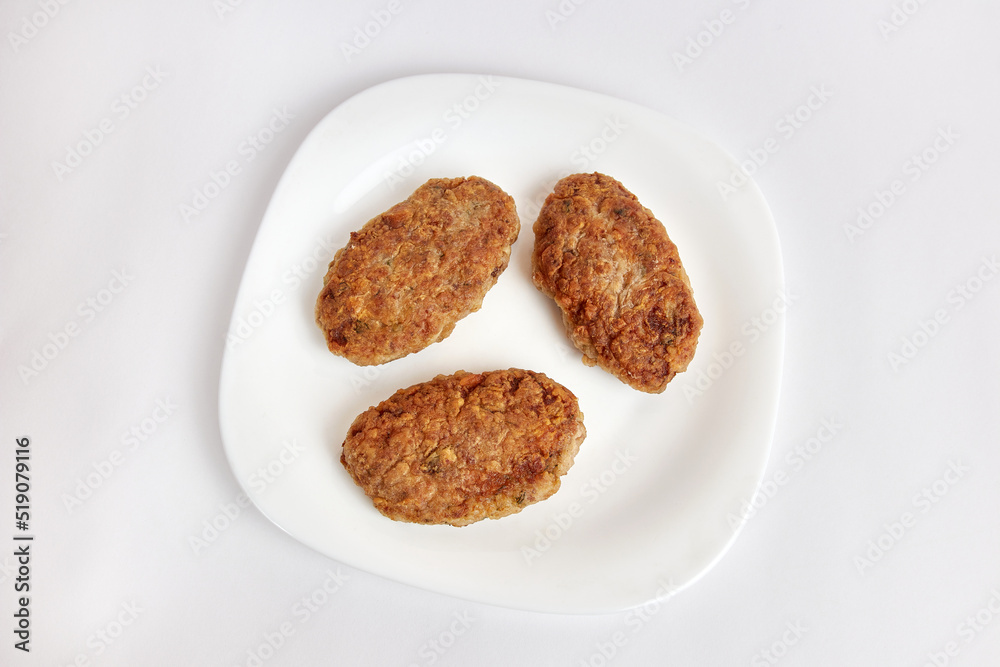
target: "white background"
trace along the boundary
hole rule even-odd
[[[75,2],[11,0],[0,6],[0,438],[0,539],[10,545],[0,550],[0,663],[42,665],[703,665],[991,665],[1000,657],[1000,385],[997,164],[1000,109],[1000,5],[990,0],[805,3],[788,0],[653,2],[358,3],[282,2]],[[638,102],[691,125],[743,161],[772,146],[762,165],[748,164],[772,209],[779,231],[790,295],[781,401],[767,479],[773,482],[725,559],[693,586],[644,610],[597,616],[561,616],[510,611],[417,590],[336,563],[288,538],[252,508],[235,505],[240,489],[223,455],[218,426],[218,375],[235,294],[251,243],[277,180],[309,130],[339,103],[370,86],[402,76],[438,72],[497,74],[565,84]],[[14,443],[25,435],[32,441],[31,653],[15,651]],[[235,159],[240,171],[197,216],[182,213],[216,172]],[[276,111],[290,118],[254,158],[240,145],[268,125]],[[202,549],[191,540],[227,511],[235,517]],[[101,140],[67,171],[67,152],[98,134]],[[875,214],[856,229],[860,207]],[[301,599],[323,600],[309,612]]]

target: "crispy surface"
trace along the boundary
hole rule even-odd
[[[404,389],[355,418],[343,443],[342,464],[382,514],[397,521],[462,526],[487,518],[498,518],[514,513],[557,492],[561,476],[569,470],[586,432],[575,395],[541,373],[511,368],[479,374],[461,371]]]
[[[559,181],[546,200],[534,225],[533,283],[559,305],[568,334],[588,365],[599,365],[636,389],[652,393],[662,392],[676,373],[684,371],[693,357],[703,322],[677,251],[661,222],[616,180],[600,173],[571,175]]]
[[[512,198],[489,181],[475,176],[467,178],[432,179],[417,189],[409,198],[371,220],[360,231],[352,232],[348,245],[337,252],[330,264],[315,309],[316,322],[324,332],[329,350],[359,365],[380,364],[408,355],[449,336],[458,320],[479,309],[486,294],[508,265],[511,246],[518,236],[520,225]]]

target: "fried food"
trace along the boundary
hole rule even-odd
[[[532,260],[534,285],[558,303],[567,332],[588,366],[598,365],[637,390],[660,394],[675,375],[685,370],[694,355],[703,321],[695,302],[690,282],[674,245],[661,222],[618,181],[604,174],[575,174],[560,180],[547,198],[534,225],[535,241]]]
[[[486,294],[508,265],[512,245],[521,229],[513,199],[490,181],[474,176],[468,178],[432,179],[417,189],[410,197],[369,221],[360,231],[352,232],[347,246],[338,251],[329,266],[314,310],[317,323],[324,333],[329,350],[359,365],[378,365],[418,351],[449,336],[458,321],[479,309]]]
[[[397,521],[462,526],[488,518],[496,519],[514,513],[557,492],[561,476],[569,470],[586,433],[577,399],[569,390],[540,373],[511,368],[478,374],[462,371],[399,390],[389,398],[355,418],[343,444],[341,463],[382,514]]]

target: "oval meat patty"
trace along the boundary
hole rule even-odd
[[[599,365],[629,385],[644,392],[661,393],[676,373],[684,371],[694,354],[703,322],[675,245],[670,240],[663,225],[618,181],[601,173],[572,175],[560,180],[546,200],[534,225],[533,283],[559,305],[568,334],[588,365]]]
[[[487,518],[498,518],[514,513],[557,492],[561,476],[569,470],[586,432],[576,398],[569,390],[540,373],[512,368],[479,374],[461,371],[401,390],[355,419],[343,444],[342,464],[382,514],[397,521],[462,526]]]
[[[449,336],[458,320],[479,309],[485,296],[508,264],[511,247],[521,228],[512,198],[493,183],[475,176],[467,178],[433,179],[418,188],[409,198],[371,220],[360,231],[352,232],[347,246],[338,251],[330,264],[315,309],[316,322],[324,332],[329,350],[359,365],[381,364],[420,350]]]

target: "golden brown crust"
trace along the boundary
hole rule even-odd
[[[576,397],[569,390],[540,373],[512,368],[478,374],[461,371],[401,390],[355,419],[343,444],[341,462],[381,513],[396,521],[462,526],[487,518],[498,518],[514,513],[557,492],[561,476],[568,471],[586,433]]]
[[[348,245],[337,252],[329,266],[315,309],[316,322],[324,332],[329,350],[359,365],[381,364],[418,351],[449,336],[458,320],[479,309],[485,296],[508,264],[511,246],[518,236],[520,225],[512,198],[490,181],[476,177],[430,180],[402,202],[368,222],[360,231],[352,232]]]
[[[618,181],[601,173],[572,175],[560,180],[546,200],[534,225],[533,282],[542,292],[555,299],[561,309],[568,334],[588,365],[599,365],[641,392],[660,393],[676,373],[684,371],[693,357],[703,322],[675,245],[670,240],[663,225]]]

